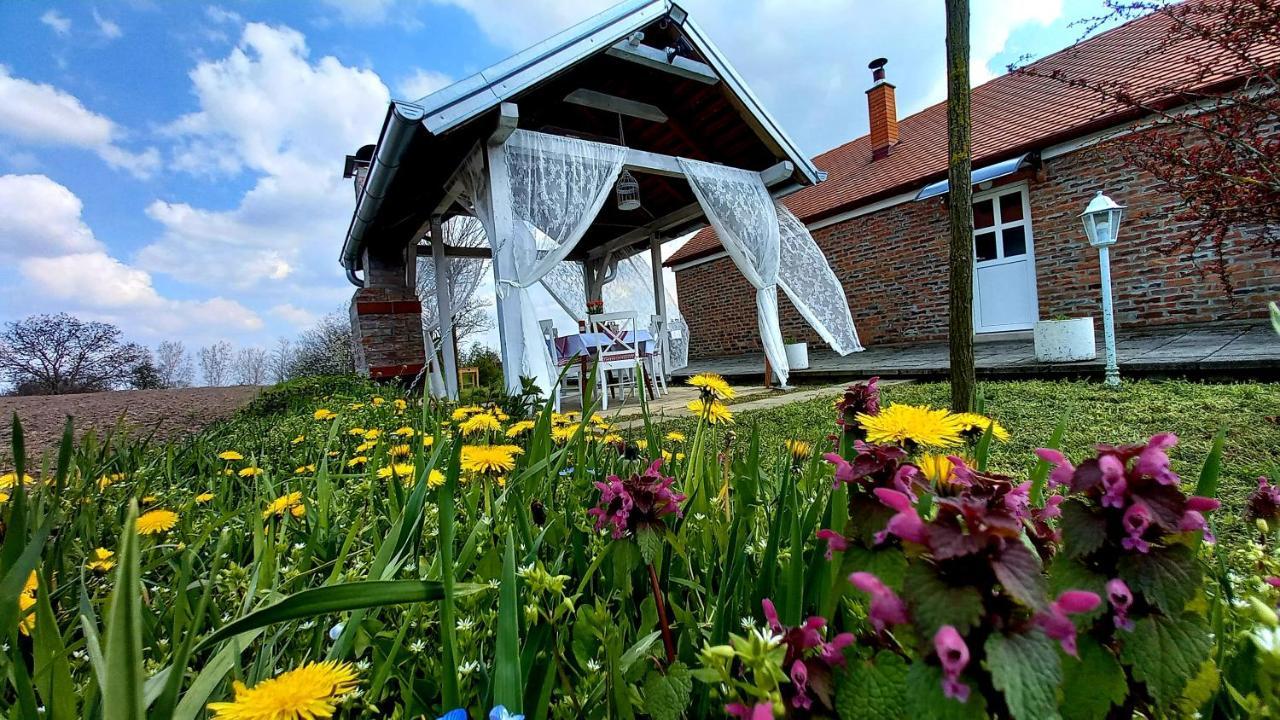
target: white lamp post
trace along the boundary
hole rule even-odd
[[[1090,244],[1099,249],[1099,256],[1102,291],[1102,304],[1106,358],[1105,375],[1105,385],[1118,386],[1120,382],[1115,343],[1113,309],[1109,256],[1109,247],[1116,242],[1124,208],[1099,191],[1080,216]]]

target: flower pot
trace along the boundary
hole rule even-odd
[[[785,352],[789,368],[793,370],[803,370],[809,367],[808,351],[806,342],[785,344]]]
[[[1041,320],[1035,324],[1033,332],[1035,355],[1038,362],[1070,362],[1096,359],[1095,329],[1092,316],[1059,320]]]

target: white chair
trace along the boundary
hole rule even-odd
[[[601,409],[607,409],[609,396],[608,376],[610,371],[616,372],[620,383],[630,382],[638,394],[641,390],[637,380],[636,369],[640,359],[636,334],[636,314],[632,312],[618,312],[588,315],[588,325],[593,337],[601,394]]]
[[[581,388],[582,378],[579,368],[579,357],[561,357],[555,342],[559,335],[552,319],[539,320],[543,336],[558,373],[563,373],[561,382],[556,385],[553,392],[554,408],[558,413],[561,408],[561,387],[570,380],[576,380],[579,387],[579,393],[581,397],[582,387]]]
[[[666,339],[667,327],[666,322],[662,315],[653,314],[650,319],[650,332],[652,339],[652,350],[646,357],[646,372],[661,394],[668,394],[666,379],[668,372],[666,365]]]

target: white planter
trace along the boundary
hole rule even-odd
[[[790,369],[797,370],[807,369],[809,365],[807,342],[785,344],[785,351],[788,365]]]
[[[1036,323],[1033,331],[1035,355],[1038,362],[1069,362],[1096,359],[1095,329],[1092,317],[1084,317],[1061,320],[1041,320]]]

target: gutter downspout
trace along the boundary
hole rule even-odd
[[[356,266],[366,231],[376,218],[387,191],[398,169],[413,133],[424,116],[424,109],[411,103],[393,101],[388,110],[387,116],[370,169],[352,218],[340,256],[340,262],[344,267],[348,281],[359,288],[365,284],[356,276]]]

